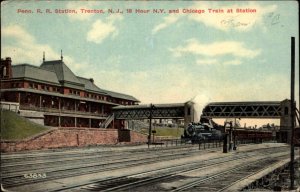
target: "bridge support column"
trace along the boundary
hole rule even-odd
[[[195,115],[194,103],[190,101],[188,102],[186,102],[184,106],[184,125],[186,129],[187,125],[191,122],[195,122],[195,117],[196,113]]]
[[[281,107],[280,127],[279,134],[279,142],[290,143],[291,131],[291,101],[286,99],[280,103]]]
[[[228,153],[228,149],[227,145],[228,141],[228,133],[226,133],[224,134],[223,145],[223,153]]]

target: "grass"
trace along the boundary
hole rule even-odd
[[[1,125],[0,123],[1,133],[1,139],[8,140],[15,140],[24,139],[28,137],[32,136],[47,130],[50,129],[41,125],[33,123],[25,118],[21,117],[14,112],[6,110],[2,110],[0,113]],[[183,128],[174,128],[166,127],[160,128],[156,127],[152,128],[152,130],[156,130],[155,136],[175,137],[179,137],[183,134],[184,130]],[[148,128],[145,128],[141,129],[142,134],[143,133],[148,134]]]
[[[39,124],[36,124],[22,117],[21,117],[14,112],[6,110],[2,110],[1,112],[0,110],[0,118],[1,122],[0,126],[1,130],[1,139],[8,140],[14,140],[23,139],[34,135],[47,130],[49,129]]]
[[[183,135],[184,129],[182,128],[172,128],[166,127],[160,128],[154,127],[156,128],[152,128],[152,130],[156,130],[155,136],[164,136],[177,137],[181,137],[179,136]],[[140,130],[142,131],[140,132],[147,134],[148,134],[149,129],[148,128],[144,128]]]

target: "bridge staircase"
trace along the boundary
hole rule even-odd
[[[296,113],[295,113],[297,121],[298,121],[298,126],[300,126],[300,113],[299,109],[296,108]]]
[[[100,128],[105,128],[106,129],[111,123],[114,119],[115,115],[114,117],[114,114],[112,114],[106,118],[104,122],[100,124]]]

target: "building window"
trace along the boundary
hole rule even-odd
[[[3,73],[2,77],[5,77],[7,75],[6,72],[7,70],[5,66],[3,68]],[[1,62],[2,62],[2,61],[1,60]]]
[[[17,87],[16,88],[20,85],[17,83],[13,83],[12,86],[13,88]]]

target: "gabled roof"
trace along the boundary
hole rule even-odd
[[[104,91],[109,95],[112,97],[122,99],[134,101],[139,102],[141,102],[134,97],[126,94],[124,94],[115,92],[106,90],[102,90]]]
[[[95,92],[106,95],[108,94],[103,90],[98,87],[92,82],[93,80],[94,79],[89,79],[77,76],[78,80],[82,83],[83,83],[86,90],[89,91]]]
[[[114,98],[124,99],[128,100],[135,101],[139,102],[139,100],[138,100],[132,96],[124,94],[111,91],[101,89],[93,83],[93,79],[89,79],[77,76],[77,77],[85,86],[85,90],[95,92],[103,94],[108,95]]]
[[[104,90],[95,85],[92,79],[83,78],[75,75],[62,60],[53,60],[51,61],[44,61],[40,67],[35,66],[28,64],[13,65],[12,68],[13,78],[19,78],[35,80],[44,83],[49,83],[77,89],[84,90],[92,92],[110,96],[114,98],[122,99],[132,101],[141,102],[132,96],[112,91]]]
[[[62,60],[55,60],[51,61],[45,61],[41,64],[40,68],[45,69],[51,70],[55,72],[59,81],[60,82],[64,84],[66,86],[70,86],[74,88],[79,88],[79,89],[84,87],[84,84],[83,84],[79,81],[75,75],[67,66]]]
[[[20,78],[25,79],[23,78],[29,79],[36,80],[41,82],[58,84],[59,86],[59,82],[55,72],[50,70],[42,69],[38,67],[32,65],[26,64],[20,64],[18,65],[13,65],[12,68],[12,78]]]

